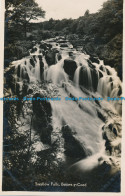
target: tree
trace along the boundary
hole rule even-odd
[[[87,9],[84,15],[85,17],[89,16],[90,13],[88,9]]]
[[[27,26],[30,22],[32,20],[38,20],[38,18],[46,16],[45,15],[45,11],[40,8],[36,2],[34,1],[36,0],[19,0],[18,4],[16,0],[9,0],[7,4],[6,5],[6,21],[10,23],[10,29],[12,26],[12,28],[17,26],[18,27],[22,27],[26,39]],[[12,9],[8,9],[8,7],[10,8]]]

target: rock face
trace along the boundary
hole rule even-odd
[[[65,72],[69,75],[70,79],[73,80],[73,77],[75,72],[77,68],[77,65],[75,61],[69,59],[65,59],[64,62],[64,67],[63,67]]]
[[[33,101],[33,114],[34,112],[33,121],[33,126],[37,132],[40,136],[41,140],[44,144],[49,144],[50,146],[51,142],[51,131],[52,133],[51,118],[52,114],[51,107],[50,103],[47,101]],[[39,98],[44,98],[44,95],[37,93],[32,97],[34,98],[41,97]]]
[[[85,158],[87,156],[87,152],[86,151],[82,146],[78,140],[74,137],[71,129],[67,124],[66,126],[64,126],[62,127],[62,131],[64,139],[64,143],[65,153],[67,156],[76,158],[80,159],[81,158]]]

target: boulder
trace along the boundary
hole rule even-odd
[[[87,152],[86,150],[74,136],[71,129],[68,125],[65,126],[64,127],[63,125],[62,130],[64,141],[65,154],[70,157],[76,158],[78,159],[85,158],[87,156]]]
[[[58,53],[58,56],[57,57],[59,62],[62,58],[62,57],[60,53]]]
[[[48,51],[45,55],[45,60],[46,58],[47,63],[49,66],[55,64],[56,62],[56,61],[55,57],[56,53],[52,51]]]
[[[77,68],[77,66],[76,62],[70,59],[65,59],[64,62],[64,67],[63,65],[64,70],[69,76],[70,79],[73,80],[74,74]]]

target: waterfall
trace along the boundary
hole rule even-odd
[[[60,60],[57,64],[50,66],[50,67],[47,72],[47,81],[51,81],[55,84],[59,84],[59,85],[63,83],[64,82],[68,82],[68,77],[66,73],[65,73],[63,68],[65,56],[64,58],[63,56],[62,60]]]
[[[42,59],[44,66],[44,80],[47,81],[47,75],[48,65],[44,56]]]
[[[21,81],[21,82],[25,79],[31,82],[40,81],[41,81],[41,76],[40,65],[40,61],[38,56],[34,56],[34,58],[32,57],[28,57],[23,59],[16,62],[13,62],[13,66],[14,64],[16,68],[15,71],[16,69],[15,73],[18,77],[19,81]],[[32,62],[34,65],[31,64],[31,59],[32,61]]]
[[[119,108],[112,104],[105,101],[102,103],[97,104],[96,102],[92,101],[66,101],[65,97],[71,98],[74,97],[80,97],[87,98],[88,96],[92,97],[103,96],[104,98],[108,96],[115,97],[121,95],[121,82],[117,75],[116,71],[112,68],[104,65],[103,61],[100,61],[100,63],[92,63],[89,58],[89,55],[79,52],[75,51],[70,47],[62,50],[57,46],[58,49],[61,54],[62,58],[59,62],[58,59],[58,54],[56,54],[56,64],[49,66],[46,61],[45,56],[42,56],[42,61],[44,65],[43,69],[44,73],[44,80],[52,83],[59,87],[58,89],[61,96],[61,104],[60,101],[51,102],[53,116],[52,119],[53,124],[53,128],[56,129],[56,126],[60,128],[65,125],[68,125],[71,129],[74,135],[75,139],[79,141],[81,145],[86,152],[90,152],[91,156],[90,155],[85,159],[77,163],[78,167],[82,167],[86,170],[89,169],[89,170],[98,165],[100,156],[106,157],[105,152],[105,142],[102,137],[102,130],[101,128],[103,123],[102,120],[98,114],[98,111],[104,112],[104,109],[108,111],[115,112],[115,107],[119,112]],[[29,82],[37,83],[37,81],[41,82],[41,67],[40,60],[38,54],[39,50],[37,45],[37,51],[30,56],[14,63],[16,67],[16,74],[19,78],[19,82],[29,78]],[[71,61],[75,64],[74,72],[72,73],[73,77],[70,77],[70,74],[66,73],[64,69],[64,60]],[[85,88],[85,92],[81,91],[81,86]],[[53,46],[56,47],[56,44],[53,43]]]
[[[79,87],[79,82],[80,72],[81,66],[78,66],[78,67],[75,72],[74,77],[74,82],[75,86]]]
[[[38,57],[37,60],[35,67],[35,77],[39,82],[40,80],[40,62]]]

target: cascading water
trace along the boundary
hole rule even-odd
[[[74,83],[76,87],[79,87],[79,82],[80,72],[81,66],[78,66],[78,67],[75,72],[74,77]]]
[[[52,65],[48,70],[47,74],[47,78],[44,80],[51,81],[55,84],[62,84],[63,81],[68,82],[68,77],[66,73],[64,71],[63,66],[65,57],[63,57],[56,65]]]
[[[96,97],[99,95],[104,97],[109,96],[118,96],[119,90],[121,87],[121,82],[116,73],[114,69],[104,65],[102,60],[100,64],[94,63],[90,63],[88,55],[75,51],[69,47],[69,48],[61,50],[60,51],[62,58],[59,62],[56,54],[55,59],[56,64],[49,66],[48,65],[44,56],[42,54],[42,61],[44,65],[44,80],[49,82],[50,81],[56,85],[59,85],[59,93],[61,96],[61,104],[59,101],[51,102],[53,113],[53,121],[61,127],[63,124],[68,125],[75,134],[76,139],[79,140],[85,151],[92,155],[79,163],[78,164],[80,168],[82,164],[82,166],[85,170],[87,165],[90,170],[91,169],[98,164],[98,160],[101,156],[105,157],[105,142],[102,137],[102,130],[99,129],[102,124],[101,119],[97,116],[98,107],[96,103],[87,101],[85,103],[82,101],[66,101],[64,97],[82,97],[87,98],[89,93],[89,97]],[[41,75],[40,60],[37,53],[32,54],[31,58],[29,57],[15,63],[16,69],[16,73],[21,80],[26,79],[29,77],[29,81],[32,82],[41,81]],[[64,70],[64,60],[68,60],[76,62],[77,67],[74,73],[73,82],[71,81],[69,76]],[[114,112],[114,108],[112,109],[113,106],[109,107],[109,102],[101,104],[106,106],[108,111],[109,108]],[[80,89],[81,85],[85,89],[85,93]],[[53,44],[54,48],[57,44]],[[73,53],[69,56],[69,52]],[[88,163],[92,161],[92,165]],[[57,48],[60,49],[58,44]]]
[[[40,63],[38,57],[37,60],[35,68],[35,77],[39,82],[40,80]]]

